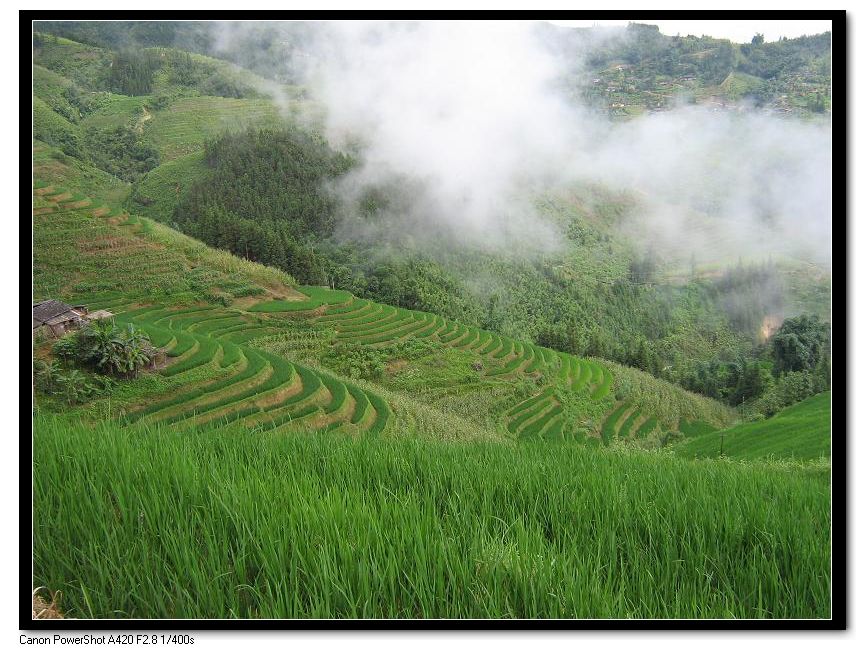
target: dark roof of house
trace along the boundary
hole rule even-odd
[[[45,323],[50,320],[56,319],[57,316],[65,315],[69,312],[68,318],[73,319],[81,316],[70,306],[57,300],[48,300],[33,305],[32,316],[35,327],[39,323]]]

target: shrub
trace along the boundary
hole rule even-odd
[[[155,355],[156,351],[146,334],[129,323],[124,331],[118,328],[113,320],[93,321],[75,335],[75,344],[77,348],[77,360],[83,364],[89,366],[102,373],[126,376],[135,376],[140,368],[150,363]]]

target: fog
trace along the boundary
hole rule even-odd
[[[324,106],[324,131],[332,146],[353,152],[361,164],[334,189],[344,199],[343,237],[410,235],[422,242],[430,233],[449,232],[465,243],[512,249],[555,251],[563,239],[555,224],[534,209],[533,197],[593,182],[635,193],[638,206],[617,227],[639,246],[650,247],[667,258],[708,262],[744,256],[789,255],[819,263],[829,262],[830,192],[830,148],[828,123],[771,115],[746,107],[726,112],[688,105],[615,123],[579,105],[568,85],[583,70],[580,51],[559,49],[550,29],[541,30],[536,23],[508,22],[318,23],[300,58],[289,62],[300,75],[313,100]],[[377,228],[357,213],[371,187],[390,199],[379,204],[382,215]],[[624,30],[595,31],[595,38],[624,38]]]

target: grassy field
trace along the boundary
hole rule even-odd
[[[34,444],[35,584],[62,590],[67,615],[77,617],[192,617],[609,618],[661,617],[818,618],[829,616],[829,499],[826,467],[791,468],[712,461],[696,462],[665,455],[568,447],[567,454],[556,444],[437,443],[418,439],[354,438],[330,434],[280,436],[153,427],[80,424],[62,417],[36,414]]]
[[[207,167],[204,161],[203,151],[197,151],[160,165],[147,173],[133,188],[129,208],[139,214],[164,223],[171,223],[175,208],[183,191],[189,187],[195,180],[206,172]]]
[[[826,392],[811,397],[779,412],[771,418],[756,422],[745,423],[727,430],[705,432],[695,436],[675,447],[677,453],[686,457],[716,457],[720,455],[722,435],[724,455],[734,458],[751,459],[770,457],[804,459],[829,458],[831,454],[831,392]]]
[[[166,162],[202,150],[205,140],[225,131],[241,130],[251,126],[279,126],[283,120],[276,105],[269,99],[240,99],[204,96],[183,98],[173,103],[168,109],[154,113],[152,119],[144,124],[145,138],[158,149],[162,161]]]

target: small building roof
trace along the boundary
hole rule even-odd
[[[97,320],[107,318],[111,318],[115,315],[113,313],[105,309],[101,309],[88,314],[88,318],[91,320]]]
[[[32,312],[33,324],[34,328],[38,326],[37,324],[55,324],[76,318],[80,318],[80,314],[67,304],[57,300],[47,300],[33,305]]]
[[[33,305],[32,314],[33,320],[42,323],[58,315],[71,310],[71,306],[56,300],[46,300]]]
[[[74,320],[78,320],[81,318],[79,314],[73,310],[69,310],[69,311],[61,314],[50,319],[44,322],[47,326],[56,325],[68,322]]]

